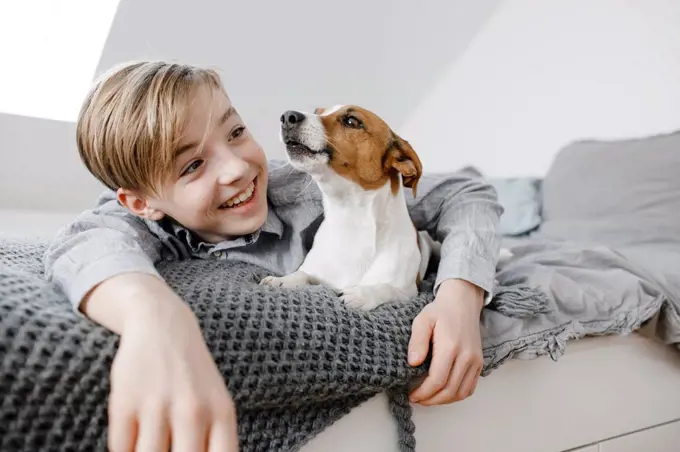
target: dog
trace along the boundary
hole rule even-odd
[[[388,302],[407,301],[418,294],[420,281],[424,278],[430,259],[439,246],[425,231],[417,232],[407,209],[405,188],[410,189],[414,198],[423,169],[420,159],[409,143],[401,138],[376,114],[358,106],[348,105],[326,109],[318,108],[312,113],[288,111],[281,116],[280,138],[285,145],[290,165],[310,175],[321,191],[324,215],[309,252],[300,267],[294,272],[280,277],[266,276],[260,283],[277,287],[298,288],[310,285],[322,285],[335,291],[349,308],[370,310]]]

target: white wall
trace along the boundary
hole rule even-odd
[[[187,2],[176,0],[138,0],[121,2],[98,68],[98,73],[119,62],[139,58],[160,58],[186,61],[219,69],[230,97],[270,157],[284,157],[284,148],[279,142],[279,116],[288,109],[312,110],[318,106],[354,103],[372,109],[396,126],[401,125],[413,109],[447,67],[460,56],[499,4],[501,0],[460,0],[432,1],[425,7],[412,0],[345,0],[341,2],[310,0],[224,2],[213,0],[193,0],[190,7]]]
[[[398,128],[451,62],[463,53],[467,45],[492,14],[500,0],[430,2],[426,9],[411,0],[346,0],[342,2],[311,0],[225,2],[216,0],[197,0],[190,3],[179,0],[121,0],[96,71],[88,79],[119,61],[143,58],[165,58],[212,66],[220,70],[230,95],[270,157],[283,157],[283,149],[278,141],[278,117],[287,109],[305,109],[338,103],[357,103],[375,110]],[[0,114],[0,209],[80,210],[91,206],[102,187],[83,169],[76,153],[73,121],[54,121],[11,114]],[[48,67],[50,71],[76,70],[65,62],[61,67]],[[22,77],[13,77],[11,83],[19,83]],[[5,80],[0,70],[0,85]],[[22,46],[19,40],[12,46]]]
[[[635,136],[680,128],[680,2],[676,0],[505,0],[431,2],[426,9],[406,0],[366,2],[355,0],[337,3],[301,0],[282,2],[239,2],[199,1],[190,5],[178,0],[123,0],[120,4],[96,72],[125,59],[160,57],[216,66],[223,75],[230,94],[271,157],[282,155],[277,138],[277,120],[282,110],[349,102],[359,103],[379,112],[407,139],[413,143],[429,170],[452,169],[472,162],[490,175],[542,175],[558,148],[574,138]],[[75,148],[73,123],[0,113],[0,209],[80,210],[90,206],[102,188],[82,167]]]
[[[406,122],[400,131],[423,157],[425,168],[453,168],[472,163],[491,176],[544,174],[557,150],[572,139],[629,137],[680,129],[680,1],[674,0],[506,0],[470,45],[465,54],[454,62]]]
[[[76,212],[92,206],[97,196],[103,191],[104,187],[86,171],[80,160],[75,143],[75,123],[69,122],[13,115],[0,114],[0,185],[0,209],[65,211]]]

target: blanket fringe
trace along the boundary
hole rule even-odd
[[[399,452],[415,452],[415,448],[416,442],[414,434],[415,430],[415,425],[412,419],[412,409],[408,397],[410,389],[406,386],[399,386],[401,387],[392,388],[387,391],[390,411],[397,421]]]
[[[518,284],[503,286],[497,284],[495,290],[494,297],[487,307],[511,318],[526,318],[535,316],[541,314],[549,313],[551,310],[548,296],[542,291],[523,283]]]

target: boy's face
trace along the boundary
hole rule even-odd
[[[215,243],[228,238],[254,232],[264,224],[267,214],[267,164],[265,153],[249,132],[239,115],[224,94],[217,92],[211,106],[211,93],[206,89],[199,88],[192,104],[189,108],[189,118],[186,130],[176,150],[171,175],[159,191],[161,196],[146,199],[146,216],[155,219],[168,215],[187,228],[195,232],[204,240]],[[199,144],[204,140],[203,149],[198,153]]]

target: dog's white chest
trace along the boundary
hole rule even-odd
[[[342,178],[336,176],[320,185],[324,194],[324,220],[315,234],[313,245],[299,269],[294,273],[280,277],[268,277],[263,279],[263,283],[281,287],[296,288],[311,284],[321,284],[339,292],[341,299],[347,306],[365,309],[370,309],[389,301],[403,301],[418,294],[417,280],[421,264],[421,252],[418,245],[417,233],[410,218],[402,191],[393,194],[389,183],[379,189],[367,191]],[[429,259],[429,253],[425,253],[423,259]]]
[[[357,197],[352,197],[345,203],[339,203],[336,199],[326,204],[324,221],[315,235],[314,244],[301,269],[305,272],[314,275],[328,285],[341,290],[348,287],[359,285],[389,284],[404,287],[414,287],[420,261],[420,255],[415,232],[403,200],[389,193],[389,186],[375,193],[375,199],[356,202]]]
[[[359,216],[339,215],[329,212],[316,234],[313,247],[305,261],[304,270],[317,276],[331,286],[337,288],[343,288],[358,284],[383,251],[376,240],[378,231],[373,219]]]

